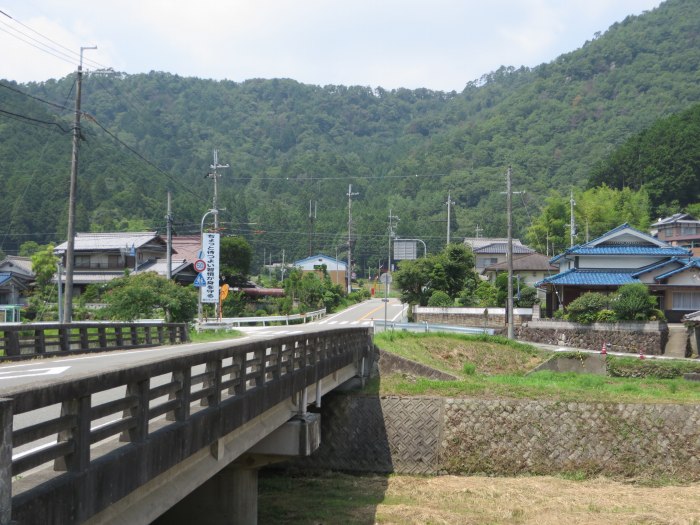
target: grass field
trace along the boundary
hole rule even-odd
[[[642,524],[700,524],[700,483],[651,487],[599,478],[579,481],[555,477],[528,477],[508,478],[444,476],[433,477],[364,475],[359,477],[336,472],[322,475],[295,477],[267,474],[260,477],[259,521],[261,525],[282,523],[292,525],[377,524],[525,524],[548,525],[575,524],[597,525]]]
[[[369,392],[385,395],[432,395],[453,397],[466,396],[497,398],[531,398],[589,402],[644,402],[667,403],[700,403],[700,382],[687,381],[681,378],[663,379],[648,377],[642,379],[598,376],[589,374],[542,372],[525,375],[553,355],[525,344],[497,337],[444,334],[412,334],[397,332],[377,334],[375,344],[384,350],[450,373],[458,377],[457,381],[432,380],[404,374],[394,374],[375,379],[367,386]],[[639,367],[674,367],[673,361],[649,360],[639,362]],[[700,372],[700,361],[696,366]]]
[[[700,483],[684,483],[669,479],[619,481],[598,477],[589,479],[583,474],[571,474],[565,477],[533,476],[506,478],[467,476],[352,475],[337,472],[292,476],[274,472],[263,472],[260,477],[259,521],[260,525],[284,523],[289,525],[450,524],[525,524],[548,525],[571,524],[602,525],[635,524],[669,524],[700,525]],[[451,335],[394,333],[375,336],[375,342],[380,348],[458,376],[458,381],[427,380],[406,374],[393,374],[371,382],[366,389],[368,393],[386,394],[558,399],[562,400],[671,403],[700,403],[700,383],[674,379],[627,379],[582,374],[542,372],[525,374],[552,355],[529,346],[501,339]],[[640,368],[647,365],[632,363]]]

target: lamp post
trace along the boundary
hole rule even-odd
[[[204,223],[207,216],[211,214],[218,215],[218,209],[209,209],[203,216],[201,221],[200,230],[200,252],[203,245],[203,237]],[[200,288],[198,296],[198,318],[200,325],[202,322],[203,315],[202,296],[202,291]]]

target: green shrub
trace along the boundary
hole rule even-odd
[[[614,311],[609,309],[604,309],[597,312],[595,322],[610,323],[617,321],[617,317]]]
[[[428,307],[448,307],[453,306],[454,302],[452,298],[445,292],[440,290],[436,290],[431,296],[428,301]]]
[[[608,375],[613,377],[640,378],[672,379],[682,377],[684,373],[700,372],[700,363],[689,361],[674,361],[642,359],[631,357],[622,357],[608,356],[606,360]]]
[[[611,305],[617,316],[621,320],[634,320],[645,321],[651,318],[656,308],[656,299],[650,295],[647,286],[641,283],[630,283],[620,287],[614,297]]]
[[[476,366],[474,363],[466,362],[463,366],[463,373],[470,376],[475,374],[476,370]]]
[[[582,295],[570,303],[567,307],[567,314],[570,321],[589,324],[595,322],[600,311],[606,308],[608,304],[608,297],[598,292],[587,292]]]

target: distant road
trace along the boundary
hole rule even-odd
[[[354,305],[342,311],[310,323],[285,326],[245,327],[236,328],[251,338],[264,338],[282,335],[293,335],[298,334],[321,327],[332,328],[363,326],[367,327],[384,322],[385,314],[385,304],[382,299],[373,299]],[[387,322],[399,322],[405,317],[407,305],[402,304],[399,299],[390,298],[386,304]]]

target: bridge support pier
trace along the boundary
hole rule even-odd
[[[257,524],[258,504],[258,473],[260,468],[278,462],[285,461],[291,458],[308,456],[320,446],[320,414],[306,413],[294,417],[262,440],[211,478],[187,497],[154,522],[155,525],[163,524],[184,525],[199,522],[215,525],[253,525]]]

